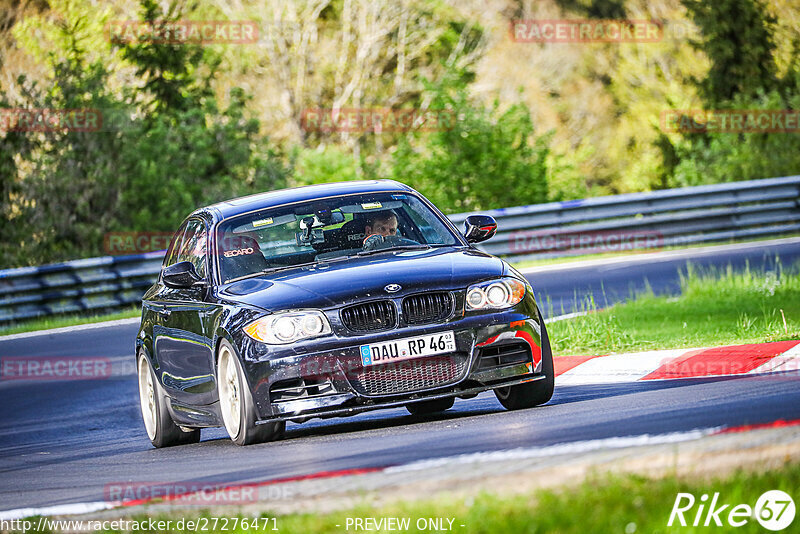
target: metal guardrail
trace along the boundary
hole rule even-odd
[[[498,234],[481,247],[488,252],[517,261],[550,257],[559,257],[598,251],[624,250],[627,245],[642,245],[634,248],[656,248],[770,236],[800,231],[800,176],[786,177],[681,188],[643,193],[636,193],[500,209],[481,212],[493,216],[498,222]],[[449,216],[453,222],[460,224],[470,213]]]
[[[93,258],[41,266],[0,270],[0,324],[8,322],[64,313],[81,313],[93,311],[119,310],[139,303],[146,289],[152,285],[160,270],[164,252],[160,251],[137,255]]]
[[[696,243],[770,236],[800,231],[800,176],[786,177],[593,198],[483,211],[497,219],[499,230],[497,235],[480,246],[488,252],[516,261],[538,258],[565,256],[590,252],[678,246]],[[0,324],[37,317],[63,313],[121,309],[136,304],[158,275],[163,257],[162,251],[138,255],[94,258],[36,267],[0,270]],[[470,213],[449,216],[459,226]]]

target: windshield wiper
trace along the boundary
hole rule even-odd
[[[384,252],[403,250],[415,250],[428,249],[433,248],[429,245],[421,244],[415,245],[400,245],[384,248],[362,251],[356,253],[356,256],[364,256]]]
[[[318,261],[314,261],[308,262],[290,265],[271,267],[265,269],[256,274],[267,274],[271,273],[290,269],[303,267],[326,263],[326,261]]]

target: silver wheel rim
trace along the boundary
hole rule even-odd
[[[138,376],[141,412],[148,437],[152,440],[155,439],[156,421],[155,391],[151,373],[146,358],[140,355],[138,370]]]
[[[240,427],[241,417],[241,395],[239,383],[238,369],[232,353],[227,347],[223,346],[220,352],[218,363],[218,386],[220,401],[220,406],[225,427],[228,434],[233,439],[238,435]]]

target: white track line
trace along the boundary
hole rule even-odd
[[[4,511],[0,511],[0,521],[7,521],[34,516],[55,516],[81,514],[104,510],[114,507],[114,503],[104,502],[91,502],[87,503],[79,503],[59,505],[39,508],[23,508]]]
[[[90,323],[64,327],[6,335],[0,335],[0,342],[8,340],[21,339],[40,336],[59,334],[92,329],[137,324],[142,319],[139,317],[132,317],[134,318],[121,319],[94,323]]]
[[[385,469],[385,473],[425,470],[437,467],[450,466],[454,467],[468,464],[529,459],[566,455],[575,455],[593,451],[673,443],[695,440],[719,431],[721,427],[654,435],[644,435],[617,437],[571,442],[542,447],[522,448],[506,450],[465,454],[442,458],[418,461]]]
[[[591,312],[585,311],[579,312],[574,312],[561,315],[549,318],[544,319],[545,324],[555,322],[584,316]],[[602,311],[600,310],[593,310],[596,311]]]
[[[531,274],[547,272],[569,270],[626,263],[642,263],[680,258],[693,259],[697,257],[727,251],[738,251],[775,245],[794,244],[800,244],[800,238],[781,238],[772,240],[738,244],[719,245],[649,253],[642,253],[616,257],[561,263],[518,269],[522,274]]]

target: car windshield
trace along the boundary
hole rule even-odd
[[[218,227],[217,236],[220,275],[223,283],[260,273],[331,260],[342,260],[360,255],[379,253],[388,250],[460,245],[460,241],[446,225],[424,202],[414,195],[405,193],[374,193],[346,196],[294,204],[241,215],[222,222]]]

